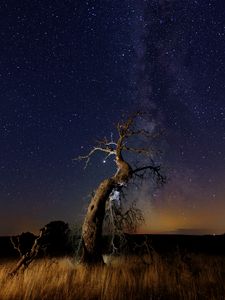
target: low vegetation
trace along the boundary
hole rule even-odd
[[[154,253],[153,257],[145,256],[139,257],[135,256],[111,258],[106,256],[107,266],[87,267],[78,264],[70,258],[38,260],[34,262],[24,271],[13,277],[7,277],[8,273],[14,262],[4,262],[0,263],[0,300],[47,300],[62,299],[66,300],[77,299],[94,299],[98,300],[123,299],[208,299],[225,299],[225,257],[214,257],[195,255],[190,255],[182,256],[178,254],[168,257],[161,257]]]

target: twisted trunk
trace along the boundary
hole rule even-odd
[[[99,186],[96,191],[89,205],[85,218],[82,228],[82,251],[81,262],[89,264],[95,263],[99,263],[103,262],[101,251],[101,245],[102,227],[105,214],[105,204],[110,194],[115,186],[115,181],[111,178],[103,180]]]
[[[132,175],[132,170],[128,163],[124,161],[121,155],[116,157],[117,173],[113,177],[103,180],[97,189],[89,205],[85,219],[82,228],[82,249],[81,262],[87,264],[103,263],[102,252],[102,243],[101,239],[102,237],[102,230],[103,222],[105,215],[105,205],[108,198],[111,193],[115,188],[125,184],[128,182]]]

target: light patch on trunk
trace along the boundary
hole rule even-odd
[[[116,206],[120,207],[121,202],[120,201],[120,192],[118,190],[114,189],[110,195],[109,198],[109,202],[110,200],[111,204],[115,204]]]

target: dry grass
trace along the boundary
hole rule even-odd
[[[89,299],[104,300],[119,299],[123,300],[130,299],[207,299],[211,300],[216,299],[220,300],[225,299],[225,258],[192,255],[182,259],[180,255],[169,258],[162,258],[155,254],[152,260],[146,257],[147,264],[137,257],[133,257],[121,258],[112,260],[110,265],[88,268],[77,264],[70,259],[66,258],[55,260],[40,260],[34,263],[26,270],[13,278],[7,278],[8,271],[12,265],[12,262],[8,262],[0,263],[0,300],[28,300],[61,299],[66,300],[77,299],[81,300]]]

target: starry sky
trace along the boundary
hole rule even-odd
[[[36,231],[50,221],[60,219],[75,225],[84,216],[90,194],[102,179],[114,172],[113,162],[102,163],[102,157],[97,155],[87,169],[83,170],[84,165],[72,159],[89,151],[96,139],[110,135],[116,122],[125,114],[129,114],[138,108],[153,109],[166,133],[161,144],[164,155],[162,163],[167,173],[168,181],[165,187],[151,194],[145,186],[139,193],[140,207],[144,209],[146,222],[139,231],[144,232],[177,233],[225,233],[225,225],[225,74],[225,4],[223,0],[170,0],[78,1],[66,0],[46,1],[36,0],[29,1],[1,0],[0,5],[0,172],[0,235],[16,234],[22,231]]]

